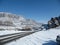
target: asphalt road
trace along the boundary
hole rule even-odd
[[[18,32],[20,33],[9,34],[0,36],[0,45],[4,45],[5,44],[13,41],[23,37],[33,33],[35,32]]]

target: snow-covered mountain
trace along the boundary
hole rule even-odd
[[[22,16],[10,13],[2,12],[0,12],[0,26],[12,26],[17,28],[17,27],[21,28],[19,27],[23,28],[27,27],[29,28],[32,27],[30,28],[35,27],[39,27],[43,24],[38,23],[35,21],[31,19],[27,19]]]
[[[6,24],[4,25],[10,25],[8,26],[12,25],[10,26],[14,25],[18,26],[16,25],[18,24],[22,21],[26,21],[24,20],[26,19],[21,16],[17,16],[16,14],[7,13],[3,12],[0,12],[0,23],[2,23],[2,25]]]

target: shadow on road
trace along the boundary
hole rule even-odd
[[[51,40],[50,41],[46,41],[48,42],[41,45],[57,45],[57,43]]]
[[[4,44],[0,42],[0,45],[2,45]]]

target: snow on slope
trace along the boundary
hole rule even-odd
[[[7,22],[6,21],[14,23],[11,25],[20,26],[21,24],[21,22],[26,20],[24,17],[14,14],[4,12],[0,12],[0,21],[3,23]],[[9,24],[10,24],[10,23],[9,22]]]
[[[60,34],[60,29],[49,29],[51,30],[44,31],[40,31],[30,35],[19,39],[10,43],[6,44],[7,45],[56,45],[56,40],[55,40],[57,35]]]
[[[0,12],[0,26],[11,26],[15,27],[19,29],[27,27],[31,28],[29,27],[33,28],[31,27],[41,27],[42,24],[41,23],[37,23],[37,22],[31,19],[27,19],[20,15],[18,15],[10,13],[4,12]],[[22,28],[19,28],[20,27]]]

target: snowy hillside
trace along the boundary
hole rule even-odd
[[[4,12],[0,12],[0,36],[3,35],[16,33],[25,32],[31,32],[29,31],[34,32],[36,32],[32,34],[21,38],[16,40],[9,43],[6,43],[6,45],[56,45],[56,37],[59,33],[60,35],[60,26],[55,28],[47,29],[48,30],[44,29],[48,27],[47,26],[46,24],[38,23],[34,20],[30,19],[27,19],[22,16],[21,16],[14,14]],[[31,31],[32,30],[27,31],[26,29],[27,29],[30,28],[33,30]],[[23,30],[22,32],[20,29],[25,29],[26,31]],[[18,28],[19,30],[20,31],[17,30]],[[45,28],[44,26],[45,24]],[[7,40],[9,40],[8,38]],[[20,35],[20,34],[19,33],[19,35]],[[17,37],[17,36],[16,35],[16,37]],[[1,43],[1,42],[0,41],[0,43]]]
[[[58,29],[54,28],[56,29],[52,29],[45,31],[40,31],[30,35],[19,39],[10,43],[6,44],[7,45],[56,45],[56,37],[59,33],[60,35],[60,29]]]
[[[18,16],[15,14],[8,13],[4,12],[0,12],[0,21],[3,26],[4,24],[7,25],[11,26],[9,25],[16,26],[20,26],[22,21],[26,21],[24,20],[26,19],[21,16]],[[8,23],[5,22],[9,21],[8,22]]]
[[[31,19],[27,19],[22,16],[10,13],[2,12],[0,12],[0,28],[2,25],[4,29],[4,26],[11,27],[11,26],[17,28],[21,29],[22,28],[28,27],[28,28],[32,27],[30,28],[35,27],[41,27],[42,24],[38,23],[35,21]]]

